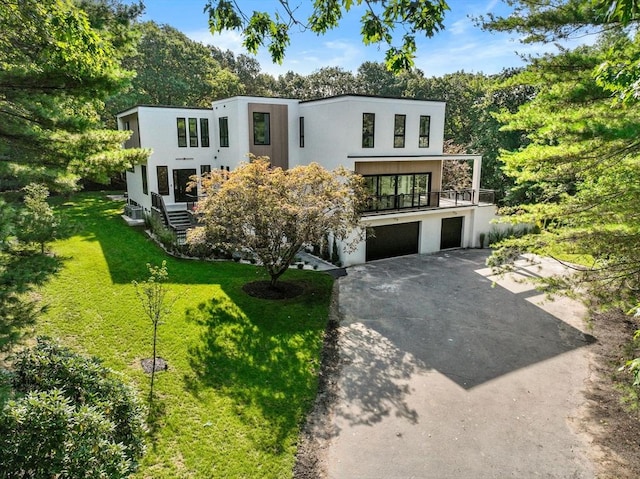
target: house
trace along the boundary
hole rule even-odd
[[[167,220],[176,224],[197,199],[197,192],[185,190],[189,177],[217,169],[232,170],[250,154],[269,156],[273,165],[285,168],[317,162],[329,170],[341,165],[364,176],[371,195],[363,220],[371,232],[355,251],[341,254],[343,265],[350,265],[387,257],[416,253],[428,253],[450,248],[479,246],[480,233],[488,233],[495,211],[491,192],[480,189],[481,156],[475,155],[447,155],[443,153],[445,102],[352,95],[343,95],[317,100],[304,100],[237,96],[213,102],[212,108],[183,108],[139,105],[117,114],[118,128],[134,132],[125,146],[151,148],[153,152],[146,165],[139,165],[126,173],[129,203],[149,213],[152,209],[165,211]],[[473,164],[472,187],[457,191],[442,191],[443,162],[466,159]]]

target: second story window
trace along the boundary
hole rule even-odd
[[[198,140],[197,123],[197,119],[195,118],[189,118],[189,146],[192,147],[198,147]]]
[[[178,147],[187,147],[186,123],[186,118],[177,118],[177,125]]]
[[[253,125],[254,141],[254,145],[270,145],[270,114],[261,112],[253,112]]]
[[[219,125],[219,131],[220,147],[229,147],[229,138],[228,119],[227,117],[223,117],[218,119]]]
[[[419,134],[419,148],[425,148],[429,147],[430,120],[430,116],[420,115]]]
[[[305,145],[304,144],[304,135],[305,137],[304,128],[304,117],[299,117],[299,145],[302,149]]]
[[[375,117],[375,113],[363,113],[362,134],[362,148],[373,148],[374,146]]]
[[[209,128],[209,124],[208,119],[204,118],[200,118],[200,134],[201,146],[204,147],[209,147],[210,145]]]
[[[395,114],[394,123],[394,148],[405,148],[405,135],[406,115]]]

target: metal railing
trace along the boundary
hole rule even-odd
[[[363,214],[392,211],[448,208],[462,206],[470,206],[480,204],[494,204],[494,194],[493,190],[484,190],[465,189],[461,190],[432,191],[428,193],[370,196],[367,201]]]

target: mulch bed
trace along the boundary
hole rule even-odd
[[[304,292],[304,288],[302,285],[295,283],[282,281],[278,282],[275,286],[271,286],[270,281],[253,281],[255,282],[246,283],[242,288],[244,292],[253,297],[264,299],[277,300],[289,299],[294,298],[300,295]]]
[[[168,364],[166,360],[160,357],[156,357],[155,364],[155,372],[168,370]],[[153,358],[145,358],[140,361],[143,369],[145,373],[150,374],[153,369]]]

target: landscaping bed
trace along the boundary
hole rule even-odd
[[[41,298],[49,307],[32,332],[49,335],[79,352],[97,356],[135,385],[142,398],[148,396],[149,380],[140,361],[151,356],[152,325],[143,313],[131,281],[148,277],[147,263],[158,265],[166,259],[169,275],[168,290],[175,300],[170,315],[158,330],[158,355],[168,362],[168,369],[156,373],[154,390],[157,397],[152,407],[149,447],[136,477],[170,478],[181,477],[249,477],[276,478],[291,477],[300,427],[316,395],[321,350],[333,279],[322,273],[292,269],[281,278],[302,294],[279,300],[256,298],[243,291],[245,284],[268,279],[262,268],[231,262],[206,262],[170,258],[138,228],[130,228],[121,220],[122,202],[109,200],[101,193],[85,193],[57,205],[66,222],[75,223],[74,235],[52,244],[53,253],[62,260],[62,268],[40,289]]]

